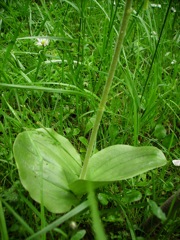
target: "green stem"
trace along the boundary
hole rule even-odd
[[[1,201],[1,198],[0,200],[0,228],[1,236],[3,240],[8,240],[9,239],[7,230],[6,223],[5,219],[4,212]]]
[[[97,111],[96,118],[92,131],[89,143],[85,157],[84,162],[80,176],[80,179],[85,179],[86,173],[87,173],[88,163],[93,151],[94,146],[96,141],[97,134],[102,117],[106,104],[111,85],[113,80],[117,64],[119,59],[119,55],[122,48],[123,41],[126,33],[128,22],[130,16],[131,10],[132,0],[127,0],[125,6],[124,13],[120,29],[116,45],[113,57],[111,63],[107,79],[105,84],[104,89],[100,103]]]
[[[89,205],[91,210],[91,214],[93,226],[93,229],[95,233],[95,239],[98,240],[107,240],[107,239],[102,222],[100,216],[98,209],[98,204],[96,198],[95,193],[91,184],[93,183],[89,182],[88,187],[88,195]]]

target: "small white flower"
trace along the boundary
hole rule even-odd
[[[151,7],[156,8],[161,8],[161,4],[151,4]]]
[[[157,33],[154,31],[151,32],[151,37],[156,36],[157,36]]]
[[[180,166],[180,159],[176,160],[174,160],[172,161],[175,166]]]
[[[175,13],[176,11],[177,10],[173,7],[171,7],[171,11]]]
[[[152,31],[150,36],[152,37],[150,38],[156,38],[157,40],[158,36],[157,33],[154,31]]]
[[[171,52],[167,52],[165,55],[165,57],[169,56]]]
[[[70,225],[71,229],[75,230],[76,228],[77,230],[77,223],[75,221],[71,221],[69,225]]]
[[[158,34],[154,31],[152,31],[151,33],[152,35],[156,35]]]
[[[176,63],[176,60],[173,60],[171,63],[172,65]]]
[[[37,46],[41,46],[45,47],[45,46],[49,45],[49,39],[43,38],[37,38],[36,46],[37,44]]]

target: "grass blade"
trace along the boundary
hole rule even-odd
[[[22,216],[18,216],[20,215],[16,213],[13,209],[7,202],[2,199],[3,204],[6,206],[6,207],[14,216],[26,230],[28,232],[31,234],[35,233],[34,232],[32,228],[20,217]]]
[[[3,240],[8,240],[9,239],[7,230],[6,223],[3,210],[1,200],[0,201],[0,222],[1,236]]]
[[[48,232],[52,230],[58,226],[59,225],[63,223],[68,220],[74,216],[78,214],[87,208],[89,205],[88,201],[86,201],[82,203],[70,211],[66,214],[56,220],[44,228],[37,232],[31,236],[26,239],[28,240],[37,239],[37,237],[39,237]]]

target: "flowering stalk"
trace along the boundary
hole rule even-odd
[[[104,88],[100,103],[98,108],[94,125],[92,131],[89,143],[85,157],[84,162],[80,176],[80,179],[84,179],[86,175],[89,160],[92,154],[93,150],[96,140],[97,134],[102,117],[106,104],[111,85],[114,77],[115,72],[119,57],[120,52],[122,48],[123,41],[126,33],[128,22],[130,16],[131,10],[132,0],[126,0],[126,4],[125,6],[124,13],[117,41],[113,57],[111,63],[107,79]]]

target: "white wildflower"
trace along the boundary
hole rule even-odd
[[[172,161],[175,166],[180,166],[180,159],[176,160],[174,160]]]
[[[171,7],[171,11],[175,13],[176,11],[177,10],[173,7]]]
[[[151,33],[152,35],[156,35],[158,34],[154,31],[152,31]]]
[[[41,46],[45,47],[45,46],[49,45],[49,39],[45,38],[37,38],[36,46],[37,44],[37,46]]]
[[[150,38],[156,38],[157,40],[158,36],[157,33],[154,31],[152,31],[150,36],[152,37]]]
[[[77,230],[77,226],[78,227],[76,222],[75,221],[71,221],[69,225],[70,225],[71,229],[75,230],[76,228]]]
[[[171,63],[172,65],[175,64],[176,64],[176,60],[174,59]]]
[[[161,8],[161,4],[151,4],[151,7],[156,8]]]
[[[169,56],[171,52],[167,52],[165,55],[165,57]]]
[[[151,37],[156,36],[157,36],[157,33],[154,31],[151,32]]]

